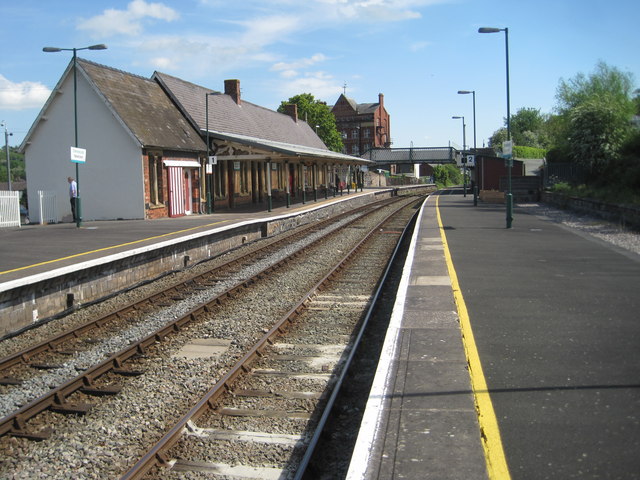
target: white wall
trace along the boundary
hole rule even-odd
[[[77,95],[78,107],[78,135],[79,147],[87,149],[87,162],[79,165],[79,187],[81,199],[83,220],[144,219],[144,182],[140,146],[125,130],[79,71]],[[71,73],[61,87],[62,93],[56,94],[44,115],[46,119],[39,122],[32,134],[29,144],[25,147],[25,158],[30,218],[36,220],[39,216],[37,190],[55,191],[57,198],[58,218],[67,221],[71,221],[67,176],[76,177],[75,164],[70,161],[70,147],[74,145],[73,78]]]

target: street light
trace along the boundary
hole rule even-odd
[[[13,135],[13,133],[8,132],[6,123],[3,120],[0,126],[4,127],[5,141],[6,157],[7,167],[7,171],[8,191],[12,191],[11,175],[10,160],[10,150],[8,142],[8,137]]]
[[[509,60],[508,37],[508,28],[482,27],[478,29],[478,33],[492,33],[505,32],[506,71],[506,85],[507,107],[507,137],[508,141],[511,141],[510,121],[510,107],[509,74]],[[508,191],[506,201],[506,228],[511,228],[513,217],[512,175],[512,171],[513,161],[512,157],[507,158],[508,180]]]
[[[457,93],[462,95],[467,94],[473,94],[473,129],[474,141],[473,145],[474,151],[474,156],[477,152],[476,151],[477,148],[476,143],[476,111],[475,90],[471,91],[465,90],[459,90]],[[476,181],[473,187],[474,201],[474,206],[477,206],[477,188],[478,190],[477,181],[477,167],[474,171],[474,177],[476,177]]]
[[[209,183],[207,191],[207,205],[209,214],[213,213],[215,209],[214,202],[214,195],[212,191],[213,187],[215,184],[213,177],[213,164],[210,158],[210,150],[209,127],[209,118],[208,99],[210,95],[214,95],[216,92],[206,92],[205,95],[205,107],[206,111],[205,113],[206,121],[205,119],[206,127],[207,159],[207,163],[211,165],[211,173],[209,179]]]
[[[463,159],[462,157],[463,169],[463,196],[466,197],[466,159],[465,155],[466,145],[466,131],[465,116],[452,116],[451,119],[461,119],[463,128],[463,149],[462,153]]]
[[[74,91],[74,119],[75,141],[75,147],[78,148],[78,131],[77,108],[77,51],[82,50],[102,50],[107,49],[107,46],[103,44],[98,44],[85,47],[73,48],[44,47],[43,52],[51,53],[65,51],[73,51],[73,69]],[[81,207],[79,174],[79,167],[77,161],[75,165],[76,174],[77,194],[75,202],[76,206],[76,225],[79,229],[81,225],[81,216],[82,212]]]

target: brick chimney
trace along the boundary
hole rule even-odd
[[[291,117],[297,124],[298,120],[297,104],[286,104],[285,107],[285,113]]]
[[[384,95],[381,93],[379,93],[379,104],[381,109],[385,108],[384,107]]]
[[[231,96],[236,104],[241,105],[240,81],[237,79],[229,79],[224,81],[225,94]]]

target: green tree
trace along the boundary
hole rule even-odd
[[[433,168],[434,176],[434,180],[437,185],[446,187],[452,185],[460,185],[463,183],[463,179],[462,174],[459,167],[455,165],[451,164],[446,164],[444,165],[435,165]]]
[[[507,128],[501,128],[496,130],[493,134],[489,139],[489,146],[493,148],[496,151],[502,151],[502,146],[503,142],[507,140]]]
[[[512,138],[515,144],[521,146],[539,148],[547,148],[548,142],[545,130],[545,123],[547,119],[546,115],[541,114],[539,109],[531,108],[521,108],[511,118],[511,126]]]
[[[565,146],[562,139],[558,139],[558,147],[567,150],[572,160],[585,166],[590,173],[591,179],[601,176],[609,164],[617,160],[622,147],[628,139],[632,131],[632,117],[637,107],[631,96],[633,89],[633,81],[632,76],[600,61],[593,74],[587,76],[581,73],[567,81],[561,79],[557,92],[558,105],[557,110],[562,118],[560,131],[566,134]]]
[[[514,145],[537,148],[546,148],[550,145],[546,128],[546,123],[548,116],[540,113],[539,109],[522,107],[511,118],[510,125],[511,135]],[[501,150],[502,142],[507,140],[507,128],[500,128],[490,137],[489,143],[494,149]],[[506,117],[503,122],[506,127]]]
[[[318,135],[330,150],[338,152],[342,151],[343,145],[341,136],[337,129],[335,118],[330,109],[325,102],[315,99],[313,95],[308,93],[302,93],[289,98],[289,100],[281,102],[281,104],[278,108],[278,112],[285,113],[286,104],[296,104],[299,117],[306,120],[311,127],[317,130]]]
[[[24,155],[18,152],[16,147],[9,147],[10,151],[10,161],[11,177],[12,181],[24,181],[26,178],[25,172]],[[4,144],[0,151],[0,182],[7,182],[7,173],[6,150]]]

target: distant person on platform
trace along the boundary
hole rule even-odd
[[[77,222],[76,211],[76,202],[78,194],[76,181],[72,177],[68,177],[69,187],[69,193],[71,209],[73,218],[73,222]]]

